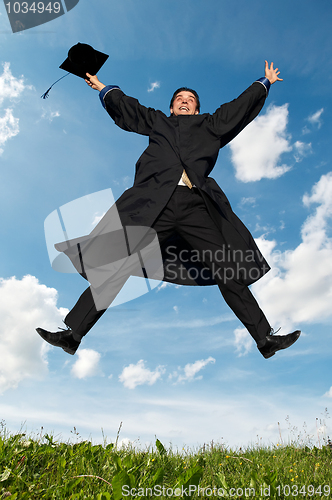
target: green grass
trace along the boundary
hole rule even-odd
[[[46,434],[30,438],[25,433],[9,434],[3,426],[0,436],[0,499],[65,499],[111,500],[150,498],[232,498],[279,499],[294,498],[330,498],[330,485],[332,490],[332,454],[330,445],[318,447],[312,446],[278,445],[267,448],[257,446],[243,450],[233,450],[212,443],[195,451],[185,450],[175,452],[166,449],[158,439],[153,447],[143,450],[129,446],[118,448],[117,442],[103,445],[94,445],[88,441],[66,443],[55,441],[53,436]]]

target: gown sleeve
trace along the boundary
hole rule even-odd
[[[132,97],[127,96],[119,87],[109,86],[104,89],[100,94],[100,96],[103,106],[114,121],[116,125],[124,130],[137,133],[143,135],[149,136],[156,118],[156,110],[152,108],[146,107],[140,104],[138,100]]]
[[[263,106],[267,96],[267,91],[264,85],[257,81],[255,82],[236,99],[228,103],[221,105],[209,119],[211,127],[220,140],[220,147],[224,146],[240,133],[259,113]]]

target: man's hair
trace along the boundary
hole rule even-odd
[[[199,113],[200,109],[200,102],[199,97],[196,91],[187,87],[181,87],[175,91],[172,97],[170,104],[170,108],[172,108],[175,99],[178,94],[183,91],[191,92],[195,97],[196,101],[196,108],[198,111]]]

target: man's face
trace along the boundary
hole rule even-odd
[[[197,104],[195,96],[191,92],[185,91],[180,91],[176,96],[174,100],[173,105],[170,109],[171,113],[176,116],[181,115],[192,115],[200,113],[197,109]]]

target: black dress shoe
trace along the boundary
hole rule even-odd
[[[285,336],[273,335],[268,335],[266,338],[266,342],[264,346],[258,349],[265,358],[269,358],[274,355],[276,351],[290,347],[300,337],[301,331],[297,330]]]
[[[80,344],[80,341],[75,340],[73,336],[73,332],[68,326],[68,330],[60,329],[62,330],[54,333],[49,332],[41,328],[36,329],[37,332],[45,341],[54,346],[60,347],[66,352],[72,355],[74,355],[76,351]]]

